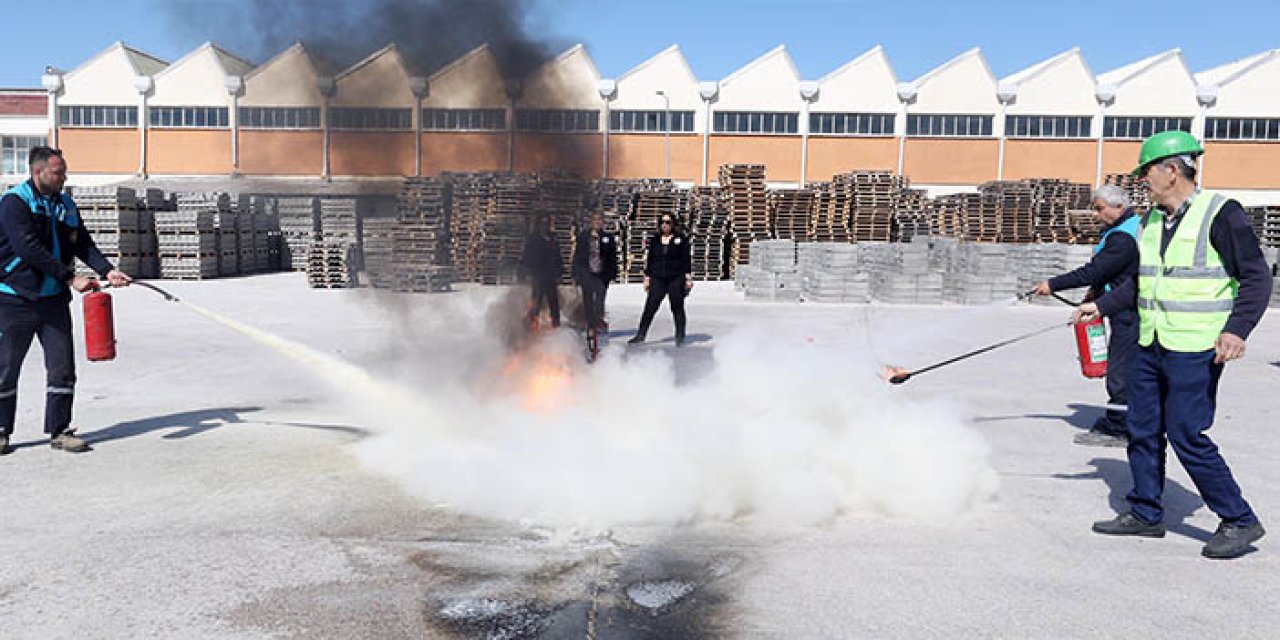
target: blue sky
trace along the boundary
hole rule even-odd
[[[679,44],[700,79],[719,79],[779,44],[786,44],[805,79],[817,79],[878,43],[884,46],[901,79],[913,79],[953,56],[974,46],[981,46],[997,76],[1003,76],[1077,45],[1097,74],[1169,48],[1180,47],[1194,72],[1268,49],[1280,48],[1280,2],[1259,0],[1204,2],[1157,0],[1130,3],[1081,0],[1071,2],[835,0],[632,1],[542,0],[528,20],[534,34],[548,36],[559,44],[585,43],[604,76],[616,76],[672,44]],[[209,38],[200,24],[174,24],[163,0],[76,0],[56,4],[56,11],[40,20],[41,4],[20,4],[25,11],[5,11],[10,24],[0,42],[0,87],[35,87],[46,63],[69,70],[118,39],[171,61]],[[216,5],[221,0],[201,0],[202,6]]]

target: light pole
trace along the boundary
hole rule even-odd
[[[1005,151],[1007,136],[1007,112],[1008,106],[1016,101],[1017,91],[1017,86],[1012,84],[1000,84],[997,90],[997,97],[1000,104],[999,140],[998,151],[997,181],[1002,181],[1005,161]]]
[[[719,82],[707,81],[699,83],[699,93],[705,105],[703,136],[702,163],[702,186],[708,186],[709,139],[712,123],[711,104],[718,98]]]
[[[414,174],[419,178],[422,174],[422,158],[423,154],[422,143],[424,124],[422,120],[423,104],[424,99],[429,95],[429,82],[426,76],[411,76],[408,80],[410,90],[414,97],[415,111],[411,120],[414,124],[415,151]]]
[[[244,81],[242,76],[229,75],[224,77],[224,87],[229,94],[230,102],[229,123],[231,127],[231,162],[232,168],[231,175],[234,177],[239,175],[240,156],[239,137],[239,100],[244,92]]]
[[[326,76],[317,78],[316,83],[318,91],[322,98],[321,122],[322,126],[322,170],[321,177],[326,181],[331,180],[331,119],[330,115],[331,101],[336,92],[336,82],[334,78]]]
[[[913,82],[904,82],[897,85],[896,93],[902,107],[901,112],[901,121],[899,135],[899,144],[897,170],[897,175],[903,175],[904,167],[905,146],[908,126],[908,106],[917,99],[919,89],[917,84]]]
[[[139,164],[137,173],[138,177],[145,179],[148,173],[147,142],[149,123],[149,117],[148,98],[154,89],[154,81],[151,76],[137,75],[133,81],[133,85],[139,96],[138,117],[140,151]]]
[[[663,98],[664,102],[665,123],[664,127],[665,135],[665,173],[667,178],[671,179],[671,115],[669,94],[662,90],[658,90],[655,94]]]
[[[800,172],[799,187],[804,188],[807,181],[807,163],[810,129],[810,112],[812,103],[818,99],[819,87],[818,82],[806,81],[800,83],[799,90],[803,103],[803,112],[800,123],[802,134],[802,148]]]
[[[48,95],[48,118],[50,125],[49,143],[52,148],[59,148],[58,141],[59,116],[58,98],[64,89],[63,72],[51,66],[47,66],[41,79],[42,85]]]
[[[1197,101],[1200,107],[1199,118],[1199,136],[1202,146],[1207,138],[1207,113],[1209,108],[1215,105],[1218,98],[1219,87],[1215,85],[1198,85],[1197,90]],[[1200,154],[1198,159],[1199,163],[1197,174],[1197,186],[1203,186],[1204,178],[1204,172],[1205,154]],[[1193,126],[1193,131],[1198,128]]]
[[[602,164],[602,178],[607,180],[609,176],[609,139],[611,128],[611,101],[617,97],[617,85],[614,79],[601,79],[597,86],[598,93],[604,102],[605,109],[604,114]]]
[[[1099,114],[1096,167],[1094,188],[1100,187],[1102,183],[1102,175],[1105,132],[1105,122],[1107,106],[1114,103],[1117,91],[1117,86],[1110,84],[1101,84],[1095,88],[1095,97],[1099,105]]]

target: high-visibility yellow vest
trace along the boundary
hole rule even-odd
[[[1210,241],[1211,224],[1228,199],[1212,191],[1202,191],[1195,196],[1162,256],[1161,245],[1166,214],[1158,208],[1153,208],[1144,223],[1139,240],[1138,310],[1140,319],[1139,344],[1150,347],[1155,341],[1168,350],[1182,352],[1199,352],[1213,349],[1232,311],[1238,290],[1238,282],[1227,274],[1220,257]]]

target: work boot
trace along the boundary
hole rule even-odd
[[[5,435],[0,435],[0,455],[4,455],[9,453],[9,436]]]
[[[1124,513],[1111,520],[1099,521],[1092,524],[1092,530],[1096,533],[1117,536],[1135,536],[1157,538],[1164,537],[1166,532],[1165,527],[1162,523],[1156,524],[1149,524],[1139,519],[1131,513]]]
[[[1074,443],[1085,446],[1126,448],[1128,444],[1128,439],[1127,434],[1108,431],[1109,430],[1095,428],[1087,432],[1077,434],[1073,439]]]
[[[1243,555],[1250,550],[1252,544],[1264,536],[1265,530],[1259,521],[1248,525],[1234,525],[1222,521],[1214,534],[1202,550],[1202,556],[1217,559],[1232,559]]]
[[[90,448],[87,442],[81,438],[75,436],[73,431],[68,430],[52,438],[50,442],[51,447],[56,450],[61,450],[72,453],[78,453],[88,451]]]

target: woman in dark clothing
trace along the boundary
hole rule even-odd
[[[535,221],[533,232],[527,237],[521,262],[529,277],[532,290],[527,320],[532,325],[539,313],[544,300],[549,310],[553,327],[560,327],[559,297],[557,287],[562,270],[562,265],[559,247],[550,229],[549,222],[545,216],[540,216]]]
[[[596,211],[590,218],[590,227],[579,232],[572,261],[574,278],[581,288],[589,328],[601,330],[606,328],[604,319],[606,294],[609,284],[617,277],[617,238],[604,230],[604,215]]]
[[[663,215],[660,222],[659,232],[648,240],[644,285],[648,295],[636,335],[628,343],[634,344],[643,342],[653,319],[664,297],[668,297],[675,325],[675,340],[678,347],[685,343],[686,318],[684,307],[684,300],[687,293],[692,287],[690,245],[687,237],[677,231],[674,218],[669,215]]]

